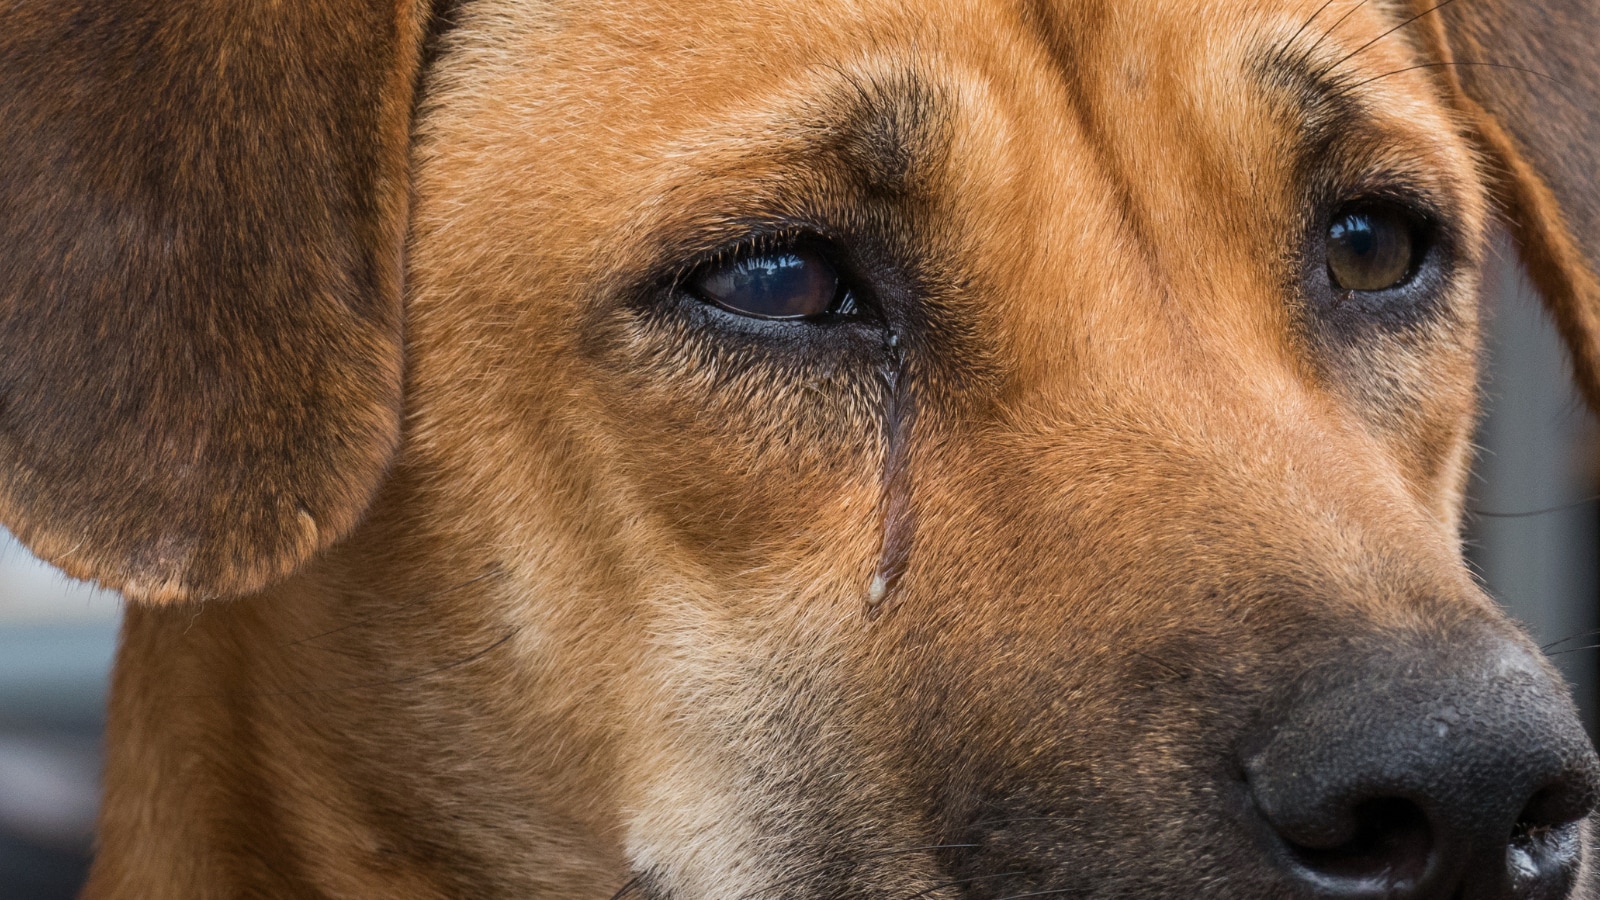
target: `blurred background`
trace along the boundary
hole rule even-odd
[[[1524,624],[1567,677],[1592,740],[1596,736],[1600,713],[1597,679],[1600,668],[1600,544],[1600,430],[1573,386],[1565,350],[1518,267],[1509,262],[1510,250],[1503,245],[1498,260],[1486,275],[1485,299],[1488,315],[1487,364],[1482,382],[1487,414],[1477,435],[1480,448],[1468,506],[1468,557],[1492,594]]]
[[[113,654],[121,608],[120,597],[67,579],[31,556],[0,530],[0,899],[65,900],[74,896],[87,864],[98,789],[99,745],[106,680]]]
[[[1600,617],[1600,507],[1594,500],[1600,468],[1600,432],[1571,388],[1564,352],[1517,269],[1498,261],[1485,278],[1485,306],[1490,319],[1484,389],[1487,412],[1479,437],[1481,451],[1469,503],[1469,558],[1489,589],[1537,638],[1571,682],[1591,735],[1595,734]],[[67,579],[36,560],[0,530],[0,898],[63,900],[74,896],[90,857],[106,679],[114,652],[121,599]]]

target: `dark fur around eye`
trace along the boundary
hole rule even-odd
[[[1423,194],[1399,190],[1388,192],[1364,192],[1318,205],[1307,224],[1301,271],[1301,291],[1318,332],[1335,340],[1356,339],[1372,330],[1403,331],[1421,327],[1448,312],[1450,286],[1458,265],[1458,242],[1449,217]]]

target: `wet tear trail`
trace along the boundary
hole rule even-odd
[[[886,451],[882,479],[882,536],[879,560],[869,584],[867,595],[867,614],[870,619],[879,615],[892,598],[909,562],[916,536],[916,512],[912,500],[912,482],[909,461],[911,440],[916,418],[916,406],[907,374],[905,350],[897,335],[891,333],[888,344],[890,359],[883,373],[889,390],[885,418]]]

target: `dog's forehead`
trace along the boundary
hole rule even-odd
[[[448,214],[452,232],[480,227],[469,246],[488,257],[518,260],[525,281],[504,296],[550,295],[551,285],[591,285],[662,264],[659,235],[686,232],[709,221],[792,211],[797,201],[783,186],[837,187],[841,171],[879,193],[920,186],[946,234],[993,306],[1013,306],[992,323],[1020,371],[1059,365],[1062,303],[1092,319],[1095,301],[1178,292],[1196,303],[1238,301],[1210,290],[1215,284],[1263,285],[1303,204],[1303,149],[1330,130],[1364,134],[1370,159],[1453,191],[1472,176],[1472,161],[1450,120],[1415,28],[1393,4],[1241,2],[1114,3],[866,0],[841,4],[529,3],[483,0],[470,5],[438,68],[420,133],[417,176],[423,219]],[[1156,305],[1110,309],[1119,329],[1171,329]],[[1260,320],[1251,327],[1265,353],[1284,323]],[[1251,352],[1249,335],[1224,335],[1235,354]],[[1190,313],[1223,322],[1240,316],[1197,307]],[[1278,315],[1261,290],[1257,319]],[[1094,284],[1094,297],[1060,290],[1071,284]],[[1102,334],[1087,321],[1076,335]]]
[[[1309,126],[1329,101],[1381,96],[1360,123],[1413,156],[1435,156],[1458,175],[1468,167],[1413,28],[1392,4],[1313,0],[1302,3],[1232,2],[1115,3],[873,0],[846,4],[547,4],[484,0],[471,4],[434,77],[419,159],[424,190],[448,172],[447,194],[514,180],[500,196],[593,219],[594,228],[561,227],[566,236],[599,235],[623,225],[637,232],[642,200],[716,207],[718,190],[770,174],[797,160],[833,165],[842,159],[815,152],[820,142],[860,151],[841,160],[881,183],[943,167],[961,170],[968,196],[1017,203],[1137,203],[1139,192],[1162,197],[1152,215],[1216,213],[1176,208],[1170,198],[1214,199],[1232,194],[1252,208],[1263,208],[1262,187],[1291,185],[1295,130]],[[1186,190],[1197,176],[1233,180],[1223,192]],[[1069,218],[1118,218],[1123,210],[1079,208]]]
[[[1019,103],[1058,104],[1063,83],[1073,92],[1119,91],[1123,104],[1143,98],[1192,103],[1222,102],[1236,115],[1242,79],[1259,80],[1270,60],[1287,58],[1343,76],[1383,72],[1410,60],[1426,28],[1396,3],[1368,4],[1355,0],[1307,0],[1286,3],[1261,0],[1175,0],[1169,3],[990,0],[871,0],[834,4],[608,2],[589,4],[478,0],[462,16],[467,37],[449,67],[475,69],[474,79],[495,78],[496,96],[530,113],[569,101],[590,104],[587,114],[632,121],[630,131],[670,131],[775,94],[791,97],[810,83],[823,87],[827,75],[872,74],[897,65],[930,80],[971,79],[1001,87]]]

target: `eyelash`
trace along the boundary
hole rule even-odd
[[[677,268],[670,282],[675,290],[685,289],[687,284],[694,276],[711,268],[731,262],[741,257],[765,254],[792,248],[803,242],[809,243],[813,241],[831,248],[831,242],[813,232],[799,229],[785,229],[755,233],[733,242],[720,244],[713,250],[692,256],[691,261]]]
[[[806,324],[815,325],[843,321],[860,321],[878,312],[867,280],[855,275],[857,270],[835,240],[814,230],[797,227],[761,232],[736,242],[722,245],[712,252],[701,255],[675,272],[671,281],[672,294],[694,298],[698,302],[717,305],[694,289],[693,282],[706,273],[736,262],[795,251],[813,251],[832,268],[840,280],[834,306],[823,319],[802,319]]]

